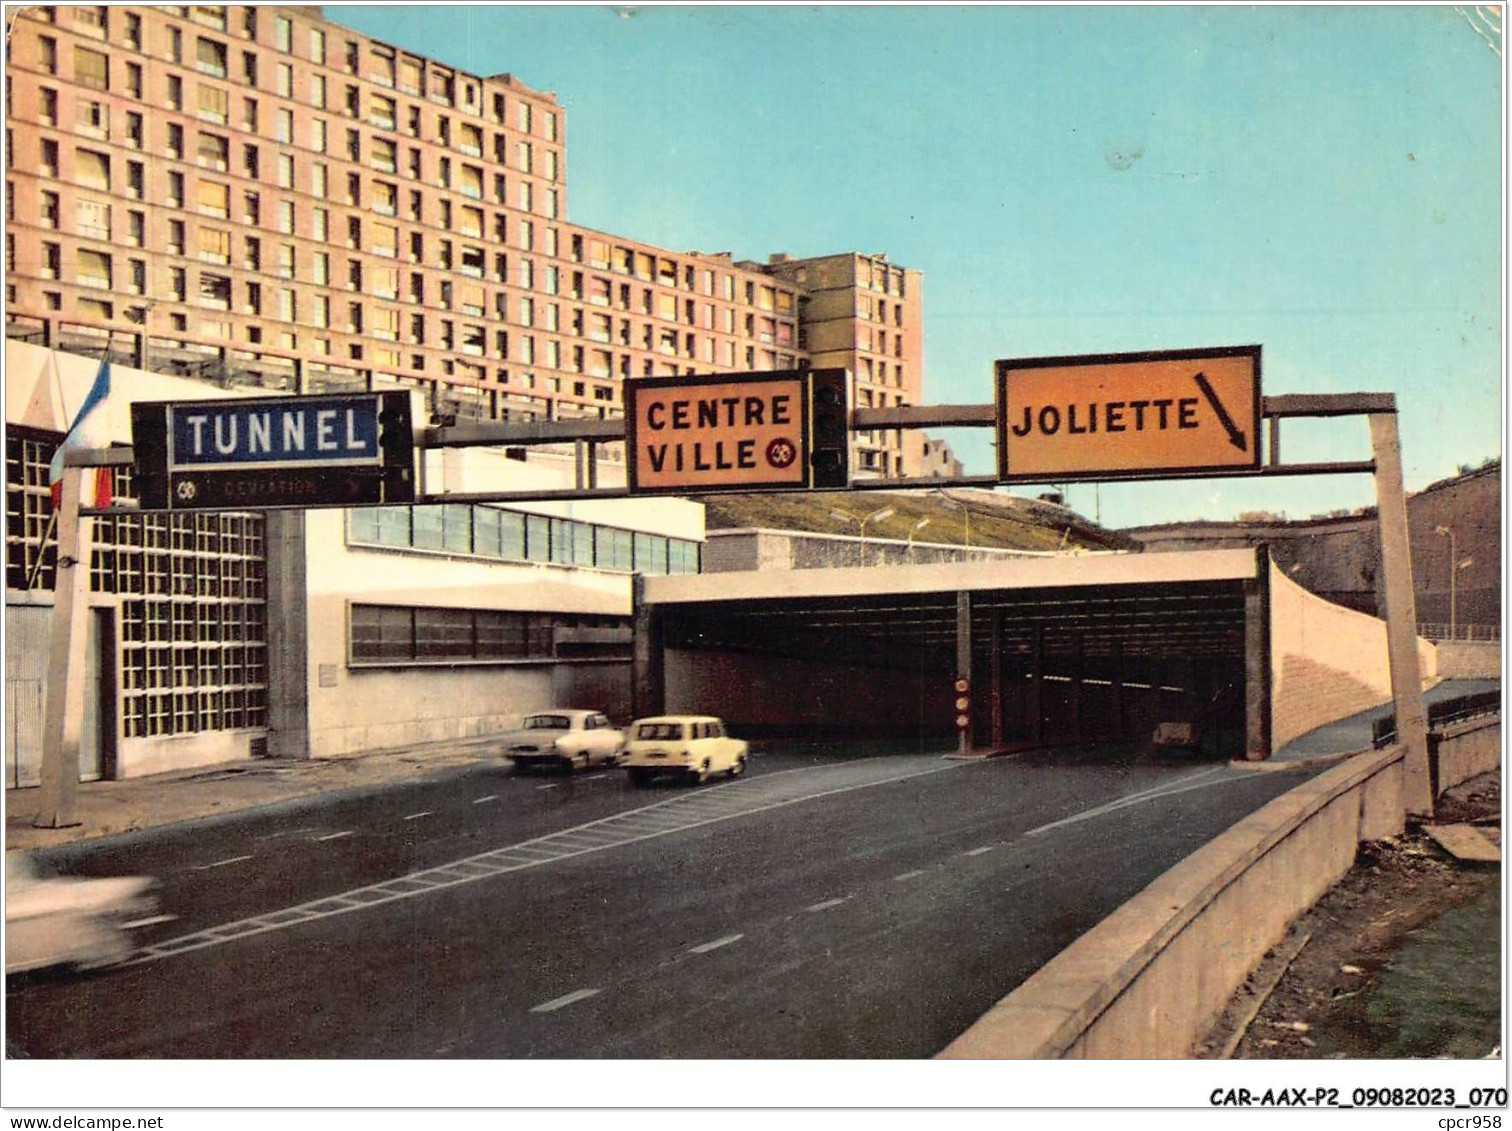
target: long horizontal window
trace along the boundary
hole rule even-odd
[[[418,665],[578,659],[627,660],[630,655],[630,624],[626,617],[405,606],[354,604],[350,608],[349,655],[352,666]]]
[[[493,559],[578,565],[611,571],[656,574],[699,573],[700,543],[579,521],[524,513],[482,504],[437,504],[353,509],[348,512],[348,543],[441,552]]]

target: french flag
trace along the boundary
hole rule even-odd
[[[93,383],[50,463],[49,476],[52,504],[55,510],[61,505],[65,453],[72,451],[103,450],[111,445],[108,433],[109,424],[103,407],[110,393],[110,363],[103,358]],[[107,467],[84,469],[80,506],[85,507],[109,507],[113,498],[112,470]]]

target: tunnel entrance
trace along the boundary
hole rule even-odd
[[[1232,560],[1226,576],[1136,578],[1153,564],[1142,556],[910,567],[885,571],[857,569],[795,572],[762,581],[763,575],[714,575],[662,581],[640,611],[637,635],[659,642],[638,663],[638,691],[659,691],[656,710],[714,713],[751,737],[865,737],[949,743],[957,735],[956,680],[968,680],[969,747],[978,753],[1108,744],[1244,758],[1256,666],[1247,663],[1246,644],[1265,637],[1253,627],[1256,556],[1250,551],[1219,551]],[[1169,576],[1171,558],[1156,565]]]

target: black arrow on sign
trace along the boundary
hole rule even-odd
[[[1228,434],[1229,442],[1241,451],[1247,451],[1247,442],[1244,433],[1240,431],[1220,401],[1215,391],[1203,373],[1199,372],[1194,375],[1194,379],[1212,407]]]

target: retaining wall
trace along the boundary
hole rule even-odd
[[[1438,795],[1470,779],[1499,768],[1501,763],[1501,728],[1499,715],[1474,718],[1442,727],[1429,735],[1437,765],[1436,787]]]
[[[1234,991],[1283,936],[1290,923],[1344,876],[1353,863],[1359,842],[1398,834],[1404,830],[1402,791],[1403,747],[1359,754],[1273,801],[1171,869],[1029,978],[939,1054],[945,1059],[1184,1058],[1229,1002]]]
[[[1272,750],[1278,750],[1294,739],[1323,725],[1391,701],[1392,691],[1385,621],[1325,601],[1295,583],[1272,565],[1270,576],[1272,663]],[[1430,642],[1418,639],[1420,677],[1426,687],[1437,677],[1436,649]]]

